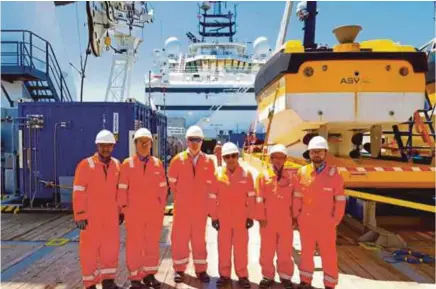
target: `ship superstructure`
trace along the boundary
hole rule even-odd
[[[150,96],[150,101],[160,110],[164,111],[169,119],[169,134],[182,134],[186,127],[195,124],[200,125],[208,138],[215,139],[220,135],[226,135],[246,131],[250,127],[252,120],[256,119],[256,104],[253,87],[256,74],[272,52],[265,37],[259,37],[253,43],[240,42],[235,40],[236,28],[236,6],[231,10],[227,10],[227,3],[215,2],[204,2],[199,6],[198,23],[200,39],[190,32],[186,33],[190,43],[186,52],[181,49],[181,41],[175,37],[171,37],[166,40],[164,49],[154,49],[154,71],[146,76],[146,91]]]

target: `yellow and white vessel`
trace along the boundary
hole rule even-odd
[[[278,52],[260,69],[255,82],[255,90],[259,119],[267,129],[267,145],[281,143],[287,145],[291,161],[301,164],[305,163],[306,146],[312,136],[321,135],[328,139],[330,150],[329,154],[330,162],[337,166],[344,177],[347,187],[362,188],[434,188],[435,180],[434,168],[431,164],[431,156],[435,154],[430,143],[423,143],[418,152],[426,151],[430,157],[417,161],[409,157],[404,150],[406,145],[401,144],[401,160],[386,146],[388,141],[394,140],[400,142],[405,133],[400,125],[406,122],[413,132],[415,125],[418,132],[433,124],[425,120],[418,125],[412,116],[423,109],[426,98],[426,73],[428,69],[426,54],[409,45],[401,45],[387,39],[356,42],[355,40],[362,27],[353,25],[339,27],[333,31],[339,43],[331,49],[306,50],[300,41],[293,40],[286,42]]]

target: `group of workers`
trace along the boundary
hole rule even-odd
[[[178,154],[172,159],[166,176],[161,160],[150,155],[152,144],[152,136],[149,130],[140,127],[133,136],[137,154],[126,159],[122,164],[111,156],[116,142],[113,134],[106,130],[99,132],[96,138],[97,152],[79,163],[75,172],[73,199],[74,219],[81,232],[79,252],[84,286],[88,289],[95,289],[97,284],[102,283],[102,289],[119,289],[114,280],[117,272],[120,242],[119,227],[124,221],[126,226],[126,261],[132,289],[147,288],[159,289],[161,284],[155,277],[159,267],[159,242],[167,196],[167,183],[174,196],[174,213],[171,239],[174,279],[175,283],[182,283],[190,258],[190,243],[197,278],[204,283],[209,282],[206,242],[207,218],[211,218],[212,227],[218,231],[219,275],[217,286],[221,288],[229,284],[231,275],[233,250],[236,273],[241,287],[247,289],[251,287],[248,272],[248,230],[253,227],[255,219],[259,222],[261,238],[260,262],[263,278],[258,286],[263,289],[273,286],[276,271],[273,260],[277,253],[277,272],[285,289],[296,288],[291,281],[294,270],[294,263],[292,259],[294,223],[298,223],[302,243],[301,260],[299,267],[301,283],[298,288],[310,288],[314,269],[313,257],[317,243],[321,255],[324,272],[324,283],[326,288],[334,288],[338,280],[338,271],[336,249],[336,227],[340,222],[345,210],[345,199],[342,179],[335,167],[329,166],[325,160],[328,147],[326,140],[321,137],[314,137],[309,144],[311,164],[304,166],[297,171],[286,167],[287,151],[285,145],[275,145],[269,153],[271,166],[259,174],[255,183],[251,173],[239,164],[239,148],[231,142],[223,144],[221,153],[226,166],[215,168],[215,162],[200,150],[204,136],[200,127],[192,126],[186,132],[187,150]]]

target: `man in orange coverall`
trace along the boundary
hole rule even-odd
[[[302,245],[301,262],[299,266],[301,283],[299,288],[311,288],[311,284],[314,268],[314,264],[313,257],[316,243],[317,244],[321,255],[324,274],[324,282],[325,288],[334,288],[338,282],[338,271],[336,247],[336,226],[340,223],[345,211],[346,199],[344,192],[344,183],[336,168],[328,165],[325,160],[328,149],[328,143],[322,136],[316,136],[311,139],[308,145],[309,154],[312,163],[303,167],[299,171],[299,182],[294,194],[293,214],[298,221]]]
[[[118,265],[119,245],[119,226],[123,221],[123,216],[119,214],[119,208],[117,202],[117,186],[119,178],[119,161],[111,156],[116,141],[114,136],[109,130],[102,130],[96,135],[97,153],[81,161],[76,168],[73,190],[73,204],[74,218],[77,226],[81,231],[79,252],[82,271],[82,276],[84,284],[87,289],[96,289],[96,285],[102,281],[103,289],[115,289],[119,288],[114,282]]]
[[[186,137],[188,149],[174,157],[171,162],[168,171],[168,178],[171,190],[174,195],[174,211],[172,235],[172,250],[173,266],[175,273],[174,280],[177,284],[183,282],[184,275],[189,259],[189,242],[191,242],[193,253],[193,260],[197,277],[203,282],[207,283],[211,280],[207,273],[207,255],[205,238],[206,230],[206,224],[208,213],[208,196],[216,181],[215,174],[215,163],[200,151],[204,136],[201,128],[197,126],[192,126],[187,130]]]
[[[217,287],[223,287],[230,283],[231,269],[232,267],[231,258],[232,246],[234,249],[234,257],[236,274],[239,278],[239,285],[247,289],[251,287],[248,277],[248,229],[252,227],[253,223],[255,204],[255,194],[252,175],[239,165],[239,152],[238,148],[235,144],[228,142],[223,145],[222,154],[227,167],[222,168],[218,176],[216,187],[209,196],[210,200],[210,215],[212,219],[212,225],[218,232],[219,270],[220,277],[217,282]]]
[[[291,210],[294,187],[296,180],[296,171],[285,167],[285,163],[287,158],[287,148],[283,145],[279,144],[272,147],[270,154],[271,167],[257,177],[256,219],[260,221],[261,241],[260,263],[261,265],[263,278],[259,285],[259,289],[268,288],[273,286],[276,271],[273,262],[274,257],[277,252],[277,269],[281,282],[285,289],[290,289],[294,288],[291,280],[294,270],[294,264],[292,260],[293,229],[292,214]]]
[[[222,146],[220,141],[218,141],[214,149],[214,153],[217,159],[217,164],[220,168],[222,165]]]
[[[140,128],[135,132],[134,139],[137,154],[125,160],[121,166],[121,170],[118,195],[120,205],[126,217],[126,229],[127,233],[126,244],[126,260],[129,273],[129,278],[131,282],[131,289],[138,289],[151,287],[156,289],[160,289],[160,282],[156,280],[154,275],[158,271],[160,256],[160,248],[159,243],[167,194],[167,185],[164,168],[160,160],[150,155],[152,143],[152,136],[149,130],[145,128]],[[141,283],[141,278],[144,284]]]

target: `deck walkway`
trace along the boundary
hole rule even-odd
[[[64,289],[83,288],[78,257],[78,240],[79,232],[74,226],[71,215],[33,213],[23,213],[18,215],[2,214],[1,223],[1,289]],[[435,264],[412,265],[404,263],[391,264],[384,261],[383,256],[389,256],[392,249],[372,251],[359,246],[355,240],[360,236],[344,222],[338,226],[338,257],[340,273],[338,289],[414,289],[435,288]],[[177,285],[173,282],[173,273],[171,258],[170,235],[173,217],[167,216],[164,220],[164,226],[161,237],[161,262],[157,279],[163,282],[162,289],[215,289],[218,276],[217,232],[208,223],[207,240],[209,266],[208,271],[212,278],[209,284],[203,285],[196,278],[192,262],[188,268],[185,283]],[[414,230],[398,232],[408,243],[411,249],[435,256],[435,232],[413,228]],[[253,289],[257,289],[257,284],[262,278],[259,263],[260,241],[258,225],[255,221],[255,226],[250,230],[249,253],[249,271]],[[119,270],[116,282],[124,288],[129,288],[125,263],[125,229],[122,225]],[[316,288],[323,288],[321,267],[322,263],[319,256],[314,256],[316,266],[313,284]],[[298,231],[294,231],[294,260],[298,265],[301,246]],[[67,239],[67,243],[61,246],[46,246],[47,242],[54,239]],[[298,268],[296,267],[292,281],[299,284]],[[232,288],[239,288],[234,281]],[[238,280],[233,272],[232,280]],[[256,172],[244,165],[253,172],[255,178]],[[278,284],[273,289],[281,288]]]
[[[80,269],[77,251],[78,247],[78,232],[74,227],[71,215],[45,214],[23,214],[15,215],[3,214],[1,222],[2,226],[1,255],[1,288],[8,289],[51,289],[82,288]],[[339,227],[338,247],[340,275],[339,289],[370,289],[435,288],[435,268],[434,264],[411,265],[403,263],[395,264],[389,264],[383,261],[381,256],[388,253],[384,251],[370,251],[361,247],[354,242],[355,234],[348,226],[342,223]],[[171,265],[170,235],[172,218],[168,216],[164,221],[164,226],[161,239],[161,265],[157,278],[164,283],[163,289],[214,288],[218,274],[218,267],[217,236],[215,230],[209,224],[207,232],[208,248],[209,273],[213,277],[211,283],[203,286],[196,278],[191,264],[187,272],[190,276],[185,283],[177,286],[172,280],[173,271]],[[257,283],[261,280],[260,268],[258,264],[260,244],[257,224],[250,230],[249,265],[250,278],[253,283],[253,289],[257,288]],[[408,238],[415,245],[415,249],[434,254],[434,232],[404,232],[403,236]],[[124,241],[125,237],[124,226],[120,228],[123,242],[121,247],[119,273],[116,281],[126,289],[129,285],[125,263]],[[316,271],[313,285],[318,288],[322,288],[322,275],[320,271],[321,263],[320,257],[315,256]],[[46,241],[62,237],[72,239],[63,246],[45,246]],[[298,264],[300,247],[298,231],[294,231],[294,259]],[[295,283],[299,283],[298,269],[296,269],[293,279]],[[235,281],[237,276],[232,276]],[[233,287],[238,287],[234,282]]]

